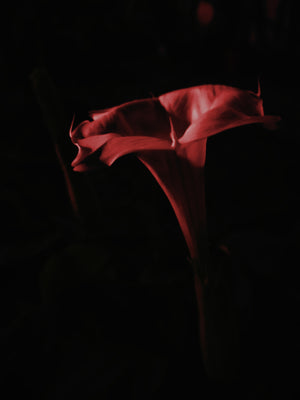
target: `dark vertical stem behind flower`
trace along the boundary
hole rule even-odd
[[[78,219],[82,219],[88,210],[99,210],[99,202],[94,190],[84,176],[79,177],[77,174],[74,174],[69,161],[73,156],[73,148],[65,136],[65,132],[70,122],[66,115],[63,102],[59,92],[46,69],[42,68],[38,68],[33,71],[30,77],[33,89],[42,112],[44,122],[50,134],[54,147],[55,152],[63,174],[69,199],[73,214]],[[86,198],[88,198],[89,207],[85,206]]]
[[[79,218],[79,210],[77,201],[70,175],[71,172],[67,162],[64,161],[64,148],[62,140],[63,136],[60,134],[66,124],[66,119],[63,107],[58,92],[53,83],[49,75],[45,69],[35,69],[31,75],[31,79],[34,91],[43,114],[43,117],[52,139],[57,157],[63,173],[72,209],[75,216]]]

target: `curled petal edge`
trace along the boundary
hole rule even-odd
[[[133,153],[140,153],[144,151],[173,150],[169,141],[161,139],[141,136],[128,136],[125,137],[112,133],[80,139],[75,143],[79,150],[77,156],[72,163],[73,168],[78,171],[83,169],[77,167],[87,158],[98,150],[102,150],[99,159],[110,167],[119,157],[121,157]]]

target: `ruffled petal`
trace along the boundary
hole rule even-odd
[[[179,143],[183,144],[190,143],[197,140],[202,140],[218,133],[237,127],[250,124],[259,123],[267,125],[270,124],[274,124],[280,120],[280,118],[275,116],[261,116],[263,115],[252,116],[235,109],[222,106],[213,109],[207,112],[198,118],[196,122],[192,123],[185,132],[183,136],[179,139]]]
[[[187,128],[196,122],[202,121],[206,123],[206,127],[211,123],[213,127],[215,119],[221,120],[222,115],[226,118],[229,123],[231,112],[232,122],[238,116],[240,119],[242,115],[249,116],[263,116],[263,109],[262,100],[259,92],[258,94],[232,87],[221,85],[203,85],[185,89],[178,90],[160,96],[159,100],[171,117],[173,124],[179,138],[184,135]],[[221,127],[220,121],[219,126]]]
[[[102,147],[108,142],[114,138],[119,137],[119,135],[112,133],[108,133],[110,134],[105,134],[96,136],[92,136],[85,138],[75,140],[73,136],[73,143],[77,146],[78,150],[78,153],[76,157],[73,161],[71,165],[73,166],[71,167],[76,167],[83,162],[89,156],[98,150]]]
[[[136,136],[132,137],[115,137],[108,141],[105,146],[104,146],[99,158],[100,160],[110,166],[119,158],[123,156],[131,153],[135,153],[140,154],[146,151],[171,150],[169,151],[173,150],[170,143],[168,141],[156,138],[152,138],[140,136]]]
[[[99,156],[99,160],[110,166],[119,158],[128,154],[133,153],[139,154],[145,151],[170,150],[173,150],[169,141],[161,139],[141,136],[123,137],[117,134],[112,133],[96,136],[92,136],[77,140],[76,144],[79,150],[77,156],[72,163],[73,168],[78,171],[81,170],[80,164],[88,162],[88,157],[95,153],[96,151],[101,150]]]
[[[169,118],[168,114],[157,98],[150,98],[148,99],[138,100],[125,103],[119,106],[113,107],[106,110],[93,111],[89,113],[91,117],[94,121],[90,122],[90,126],[83,126],[84,130],[82,133],[84,137],[111,132],[117,133],[123,136],[144,136],[155,137],[163,139],[169,139],[170,127]]]

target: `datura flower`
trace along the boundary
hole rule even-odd
[[[129,102],[104,110],[90,112],[91,120],[83,121],[74,130],[72,125],[70,131],[71,140],[78,148],[78,153],[72,164],[75,171],[84,171],[92,167],[98,160],[110,166],[119,158],[133,152],[149,170],[163,190],[172,205],[187,244],[191,260],[201,260],[206,229],[206,221],[204,179],[204,170],[207,138],[211,136],[235,127],[256,123],[272,125],[280,118],[273,116],[265,116],[260,91],[257,93],[223,85],[203,85],[174,91],[157,97]]]

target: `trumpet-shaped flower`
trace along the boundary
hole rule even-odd
[[[71,126],[70,135],[73,142],[78,148],[78,153],[72,164],[75,171],[84,171],[90,168],[97,159],[110,166],[119,158],[134,152],[139,159],[151,172],[170,201],[184,236],[192,259],[201,260],[206,228],[205,196],[204,187],[204,170],[207,138],[216,134],[235,127],[256,123],[273,124],[280,118],[273,116],[264,116],[261,94],[222,85],[204,85],[178,90],[164,94],[158,97],[128,102],[105,110],[90,112],[92,121],[83,121],[75,129]]]

